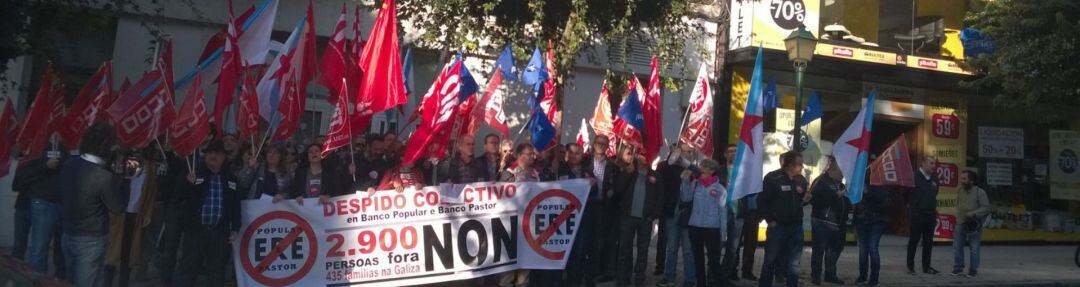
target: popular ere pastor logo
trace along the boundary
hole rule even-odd
[[[258,217],[249,224],[241,237],[239,255],[243,269],[248,275],[258,283],[267,286],[288,286],[303,278],[314,265],[318,250],[316,235],[312,227],[306,220],[294,213],[285,211],[273,211]]]
[[[570,192],[560,189],[551,189],[539,194],[530,201],[526,207],[522,222],[524,235],[529,247],[539,255],[550,260],[563,260],[572,245],[574,236],[579,225],[576,216],[583,211],[583,207],[579,199]]]

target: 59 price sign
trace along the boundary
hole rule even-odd
[[[959,120],[955,115],[941,114],[934,114],[932,117],[932,132],[935,137],[944,138],[955,139],[959,137],[959,131],[960,127]]]

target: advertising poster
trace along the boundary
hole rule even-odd
[[[1050,139],[1049,168],[1050,195],[1052,199],[1074,200],[1080,200],[1080,165],[1080,160],[1078,160],[1078,152],[1080,152],[1080,132],[1072,131],[1051,130],[1049,134]]]
[[[938,161],[935,173],[939,178],[938,211],[940,215],[955,216],[956,198],[959,173],[966,168],[967,118],[966,104],[962,95],[928,91],[928,98],[926,108],[926,115],[921,126],[922,140],[921,154],[913,156],[917,159],[924,155],[934,156]],[[937,234],[950,234],[942,228],[952,228],[944,224],[939,224]],[[937,236],[937,238],[944,238],[951,239],[951,236]],[[946,218],[939,215],[939,222]],[[918,159],[911,164],[918,165]]]
[[[233,246],[238,286],[406,286],[472,278],[520,269],[563,269],[579,229],[589,187],[587,179],[549,182],[512,183],[494,182],[427,187],[422,190],[380,191],[370,195],[363,193],[332,198],[331,204],[321,205],[314,198],[305,200],[302,205],[290,199],[276,204],[269,200],[247,200],[242,203],[241,228]]]

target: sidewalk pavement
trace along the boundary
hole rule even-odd
[[[949,246],[934,246],[933,251],[933,267],[942,273],[937,275],[923,274],[909,275],[906,270],[906,237],[887,235],[882,238],[881,247],[881,265],[880,286],[1080,286],[1080,269],[1072,261],[1077,246],[982,246],[979,273],[976,278],[957,277],[950,274],[953,267],[953,247]],[[847,245],[842,253],[838,265],[838,276],[849,286],[853,286],[858,273],[857,245]],[[800,286],[815,286],[810,283],[810,246],[805,246],[803,252],[800,267]],[[759,276],[764,249],[759,246],[756,253],[754,274]],[[660,277],[648,274],[648,280],[640,286],[655,286]],[[756,281],[740,280],[735,282],[737,286],[758,286]],[[650,273],[653,269],[652,254],[656,250],[650,250],[650,264],[647,269]],[[916,254],[916,266],[921,266],[921,256]],[[611,283],[597,285],[605,287],[617,286]],[[840,286],[835,284],[825,283],[821,286]],[[679,278],[676,282],[682,282],[681,270]],[[785,286],[782,284],[773,284],[773,286]]]

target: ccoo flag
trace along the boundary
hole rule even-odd
[[[847,196],[853,204],[860,202],[862,198],[870,145],[876,91],[871,89],[865,104],[849,127],[836,141],[833,149],[833,153],[842,172],[848,189]]]
[[[712,122],[712,111],[713,103],[711,90],[708,84],[708,72],[705,64],[701,64],[696,82],[689,100],[689,117],[685,127],[681,132],[679,140],[707,156],[711,157],[713,153],[711,124]]]
[[[761,192],[763,180],[763,157],[766,151],[763,142],[763,122],[764,109],[762,79],[762,48],[759,47],[758,55],[752,75],[751,84],[744,111],[743,119],[740,130],[738,144],[732,171],[730,174],[728,204],[747,195]]]

